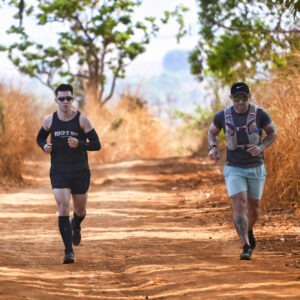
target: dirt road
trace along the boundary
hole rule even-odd
[[[299,222],[283,211],[261,216],[255,232],[259,242],[252,261],[239,261],[241,248],[231,220],[231,205],[226,193],[222,173],[222,166],[208,161],[189,158],[171,158],[167,159],[137,160],[104,165],[92,164],[92,183],[89,194],[88,213],[84,222],[82,244],[74,248],[77,262],[70,265],[62,265],[63,246],[57,226],[56,205],[51,192],[48,175],[48,161],[28,161],[26,165],[26,178],[34,183],[30,188],[3,190],[0,195],[0,299],[214,299],[300,299]]]

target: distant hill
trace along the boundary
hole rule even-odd
[[[163,61],[163,66],[165,70],[172,72],[176,72],[185,70],[189,70],[188,56],[188,52],[183,50],[173,50],[171,51],[170,51],[164,56]]]

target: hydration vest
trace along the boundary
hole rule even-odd
[[[262,128],[258,128],[256,122],[256,115],[258,106],[253,104],[249,104],[250,108],[248,113],[246,125],[239,127],[235,126],[232,116],[231,111],[232,106],[228,107],[224,110],[225,122],[225,126],[226,128],[225,133],[225,137],[227,145],[228,150],[235,150],[238,148],[246,149],[247,144],[243,145],[237,145],[237,131],[245,131],[247,135],[249,140],[249,144],[260,145],[260,136],[259,132],[262,131]]]

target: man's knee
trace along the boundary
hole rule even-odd
[[[83,194],[85,195],[73,195],[73,200],[74,210],[77,216],[81,217],[85,216],[86,212],[87,198],[87,194]]]
[[[68,216],[69,214],[69,204],[67,203],[60,203],[59,205],[58,203],[58,208],[59,216]]]
[[[247,212],[247,198],[244,193],[240,193],[236,194],[231,197],[233,201],[233,205],[234,213],[239,214],[239,215],[243,214]]]
[[[87,211],[83,208],[75,208],[74,210],[76,215],[80,217],[81,217],[85,216],[86,212]]]
[[[256,215],[260,214],[259,213],[260,208],[259,207],[259,200],[248,199],[248,211],[253,214]]]

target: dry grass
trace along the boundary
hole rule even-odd
[[[150,113],[148,108],[143,103],[141,99],[136,95],[131,96],[129,93],[123,95],[119,103],[111,108],[102,108],[92,99],[89,100],[84,112],[91,120],[93,125],[100,136],[102,147],[101,151],[96,153],[90,153],[91,157],[95,158],[100,162],[112,162],[139,157],[146,158],[168,157],[174,153],[174,144],[172,140],[172,133],[159,121]]]
[[[271,82],[265,82],[260,86],[252,87],[257,103],[268,110],[277,128],[278,137],[275,143],[265,151],[265,157],[268,174],[262,203],[262,207],[266,209],[270,208],[287,207],[295,211],[299,208],[300,162],[300,73],[299,68],[290,68],[283,73],[277,72]],[[140,157],[147,158],[168,157],[176,154],[175,150],[180,144],[176,139],[176,131],[166,127],[154,117],[138,96],[127,93],[123,95],[120,102],[111,108],[101,108],[93,99],[89,100],[84,112],[91,120],[101,139],[102,148],[100,152],[90,153],[90,156],[100,162],[111,162]],[[29,153],[40,152],[36,145],[35,138],[41,124],[42,118],[45,114],[45,109],[34,107],[32,97],[23,93],[19,90],[4,87],[0,84],[0,104],[4,117],[4,130],[2,130],[0,113],[0,175],[3,183],[3,178],[9,178],[16,181],[22,181],[22,172],[25,159]],[[296,57],[300,66],[300,57]]]
[[[144,105],[143,100],[134,95],[132,97],[129,93],[123,95],[120,102],[110,109],[106,108],[100,108],[98,104],[91,98],[88,103],[83,112],[92,120],[93,125],[99,134],[102,145],[102,151],[88,154],[93,158],[100,162],[111,162],[140,157],[147,158],[167,157],[175,153],[174,132],[172,133],[150,113],[148,108]],[[42,153],[36,144],[36,135],[42,123],[42,119],[46,114],[51,113],[57,109],[54,105],[47,107],[38,106],[31,95],[26,95],[22,91],[15,88],[0,86],[0,107],[4,117],[2,121],[0,113],[0,174],[2,184],[22,182],[22,173],[24,165],[24,160],[31,154],[38,155]],[[2,130],[2,122],[4,126],[4,130]]]
[[[40,124],[33,103],[34,102],[32,97],[15,88],[5,87],[0,84],[0,106],[3,116],[2,121],[0,117],[0,171],[1,181],[4,182],[6,177],[13,181],[18,182],[22,181],[22,173],[25,157],[30,153],[36,151],[36,145],[35,141],[36,133]]]
[[[257,103],[268,110],[277,129],[278,139],[265,152],[265,161],[268,174],[262,203],[264,208],[286,207],[295,211],[299,208],[300,166],[300,106],[300,72],[299,68],[293,68],[289,67],[287,71],[274,73],[274,78],[269,82],[265,83],[254,92],[258,100]],[[298,67],[300,64],[300,55],[294,57],[298,62]]]

